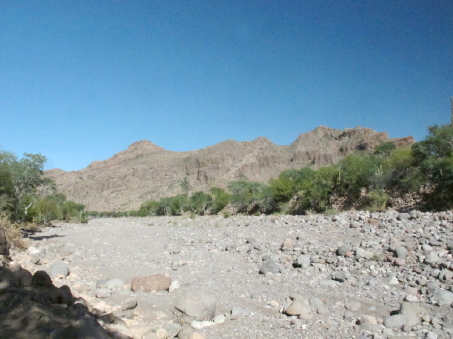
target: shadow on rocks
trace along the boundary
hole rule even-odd
[[[34,275],[10,261],[5,253],[0,253],[0,338],[20,339],[18,338],[35,339],[47,338],[86,339],[111,338],[113,334],[111,334],[99,325],[94,314],[90,312],[84,300],[74,298],[68,286],[57,287],[53,285],[51,278],[45,271],[37,271]]]

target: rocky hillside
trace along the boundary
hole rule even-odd
[[[178,152],[168,151],[146,140],[136,142],[123,151],[106,160],[93,162],[86,168],[79,171],[66,172],[59,169],[48,170],[45,175],[55,180],[58,190],[66,195],[68,199],[87,205],[87,210],[108,211],[119,211],[137,209],[144,201],[182,193],[208,189],[214,186],[224,188],[231,180],[244,179],[266,183],[271,177],[277,177],[281,171],[289,169],[299,169],[305,166],[318,167],[335,163],[347,154],[357,150],[372,151],[376,145],[383,141],[391,141],[400,146],[407,145],[414,142],[412,137],[394,139],[388,138],[387,132],[377,132],[368,128],[357,127],[351,129],[339,130],[321,126],[308,133],[302,134],[290,145],[276,145],[267,138],[261,137],[252,141],[240,142],[229,140],[198,150],[186,152]]]

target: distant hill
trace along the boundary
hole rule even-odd
[[[293,143],[287,146],[277,145],[265,137],[260,137],[252,141],[241,142],[229,140],[198,150],[183,152],[168,151],[146,140],[139,141],[132,144],[125,150],[104,161],[94,161],[85,169],[68,172],[58,169],[45,171],[46,176],[55,180],[57,189],[70,199],[87,206],[87,210],[104,211],[123,211],[139,208],[144,201],[199,190],[208,190],[211,186],[225,188],[230,181],[244,179],[266,183],[270,178],[278,176],[281,171],[289,169],[299,169],[306,166],[319,167],[336,163],[346,155],[357,150],[372,152],[375,146],[383,141],[390,141],[399,146],[409,145],[415,141],[410,137],[390,139],[386,132],[377,132],[371,129],[359,127],[341,130],[320,126],[312,131],[299,135]]]

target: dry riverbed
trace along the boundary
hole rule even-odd
[[[87,224],[57,224],[31,236],[31,247],[25,252],[12,251],[12,261],[33,274],[39,270],[48,272],[55,286],[69,286],[78,303],[85,303],[90,315],[114,337],[119,338],[286,338],[453,338],[453,332],[453,251],[453,216],[452,212],[432,213],[388,211],[384,213],[352,212],[331,216],[233,216],[229,218],[218,216],[195,217],[165,217],[93,219]],[[69,303],[59,307],[80,317],[88,316]],[[150,283],[152,291],[146,292],[141,288]],[[153,276],[138,283],[133,278]]]

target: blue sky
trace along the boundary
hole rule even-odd
[[[290,144],[299,135],[322,125],[340,129],[360,126],[388,132],[391,137],[413,136],[418,140],[423,139],[429,125],[450,123],[450,98],[453,94],[453,1],[449,0],[350,0],[286,0],[264,1],[234,0],[60,1],[53,0],[35,1],[0,0],[0,148],[20,156],[25,152],[44,154],[48,159],[46,169],[80,170],[94,160],[104,160],[136,141],[146,139],[168,150],[183,151],[198,149],[229,139],[243,141],[265,136],[277,144]]]

